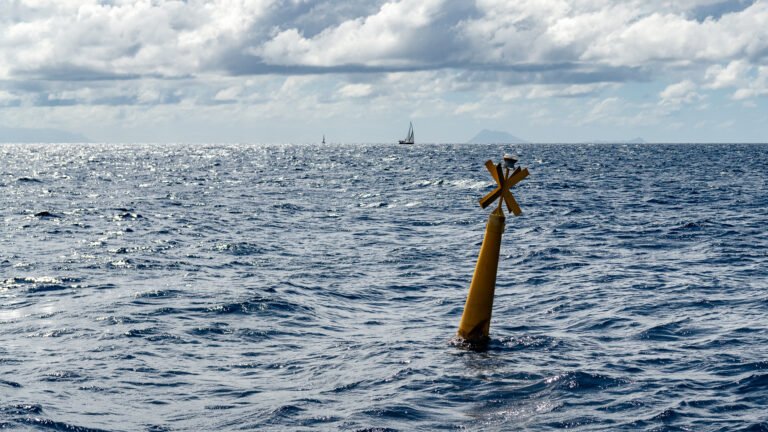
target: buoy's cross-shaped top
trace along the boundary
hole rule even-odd
[[[509,212],[513,213],[515,216],[519,216],[522,212],[518,204],[511,193],[509,189],[529,175],[527,168],[517,168],[510,176],[508,168],[506,175],[502,170],[501,163],[494,165],[492,161],[488,160],[484,164],[498,185],[495,189],[479,200],[479,203],[482,208],[488,207],[492,202],[501,197],[506,205]]]

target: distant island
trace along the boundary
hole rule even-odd
[[[523,144],[528,142],[511,134],[506,132],[501,131],[487,130],[482,130],[482,131],[466,142],[469,144]]]
[[[38,129],[32,128],[9,128],[0,126],[0,142],[9,143],[54,143],[59,142],[63,143],[86,142],[90,142],[91,140],[80,134],[70,132],[57,129],[43,128]]]

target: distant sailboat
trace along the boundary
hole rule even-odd
[[[322,144],[326,144],[325,136],[323,133]]]
[[[411,121],[409,128],[406,138],[403,140],[399,140],[399,144],[414,144],[414,134],[412,122]]]

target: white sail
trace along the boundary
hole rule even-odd
[[[399,141],[400,144],[414,144],[414,134],[412,122],[410,122],[409,129],[405,139]]]

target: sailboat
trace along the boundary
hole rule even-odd
[[[322,144],[326,144],[325,136],[323,133]]]
[[[411,121],[409,128],[406,138],[403,140],[399,140],[399,144],[414,144],[414,134],[412,122]]]

